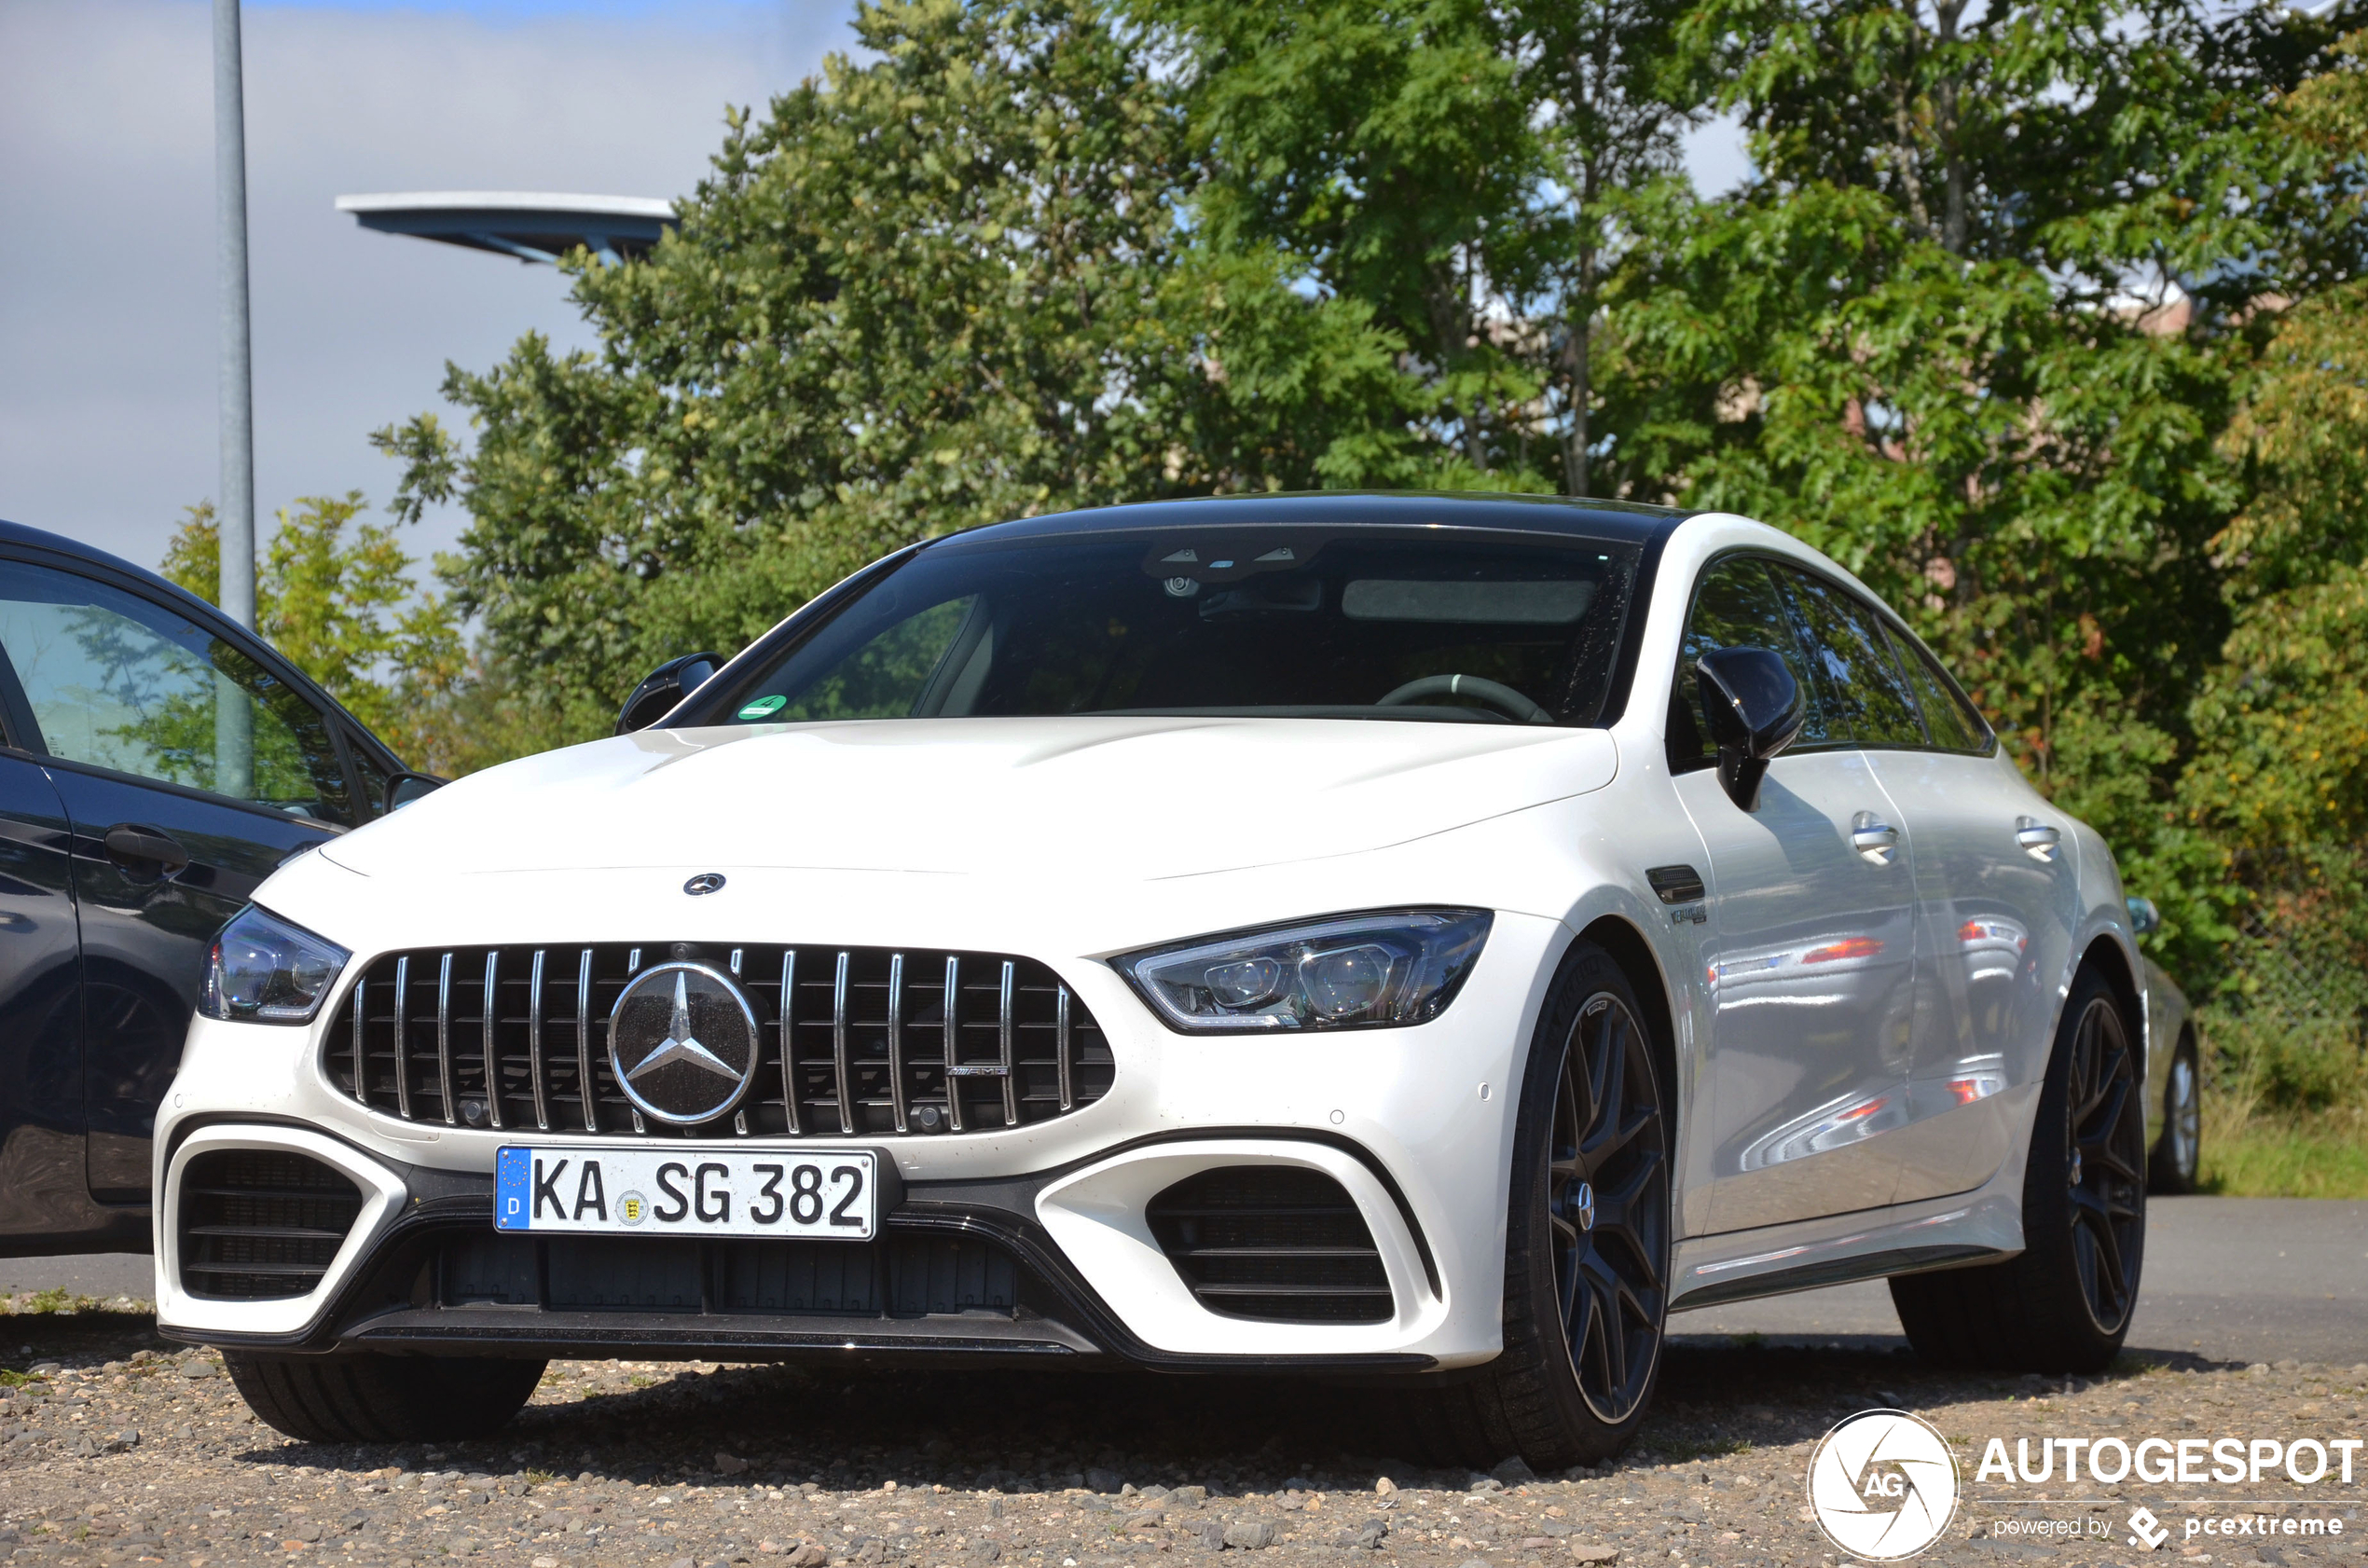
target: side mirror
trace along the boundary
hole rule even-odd
[[[657,667],[637,685],[622,708],[614,734],[623,735],[647,728],[712,676],[725,661],[722,655],[711,651],[680,656]]]
[[[1717,750],[1721,786],[1742,810],[1755,811],[1760,784],[1769,763],[1797,738],[1806,717],[1800,687],[1780,655],[1766,649],[1741,645],[1702,653],[1695,667],[1710,736]]]
[[[447,780],[420,773],[406,771],[392,775],[387,784],[385,793],[385,811],[390,814],[424,797],[445,784]]]
[[[2132,896],[2126,899],[2133,934],[2141,938],[2159,930],[2162,921],[2157,906],[2149,899]]]

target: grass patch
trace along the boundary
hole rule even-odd
[[[2368,1113],[2350,1107],[2282,1115],[2258,1112],[2241,1117],[2233,1106],[2215,1114],[2209,1097],[2200,1151],[2199,1190],[2223,1196],[2368,1199]]]
[[[2208,1073],[2204,1093],[2199,1190],[2219,1195],[2250,1197],[2368,1198],[2368,1052],[2356,1016],[2267,1008],[2238,1013],[2211,1008],[2199,1014]]]

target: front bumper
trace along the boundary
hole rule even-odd
[[[1086,963],[1057,966],[1100,1020],[1119,1066],[1108,1096],[1061,1119],[993,1134],[790,1142],[797,1149],[860,1142],[900,1178],[871,1252],[878,1313],[781,1311],[734,1294],[729,1244],[706,1243],[675,1310],[592,1309],[550,1286],[551,1254],[503,1264],[532,1286],[487,1293],[455,1286],[491,1242],[494,1153],[531,1135],[404,1122],[356,1105],[321,1071],[319,1031],[197,1021],[159,1125],[156,1244],[159,1328],[180,1340],[308,1353],[379,1347],[586,1355],[1114,1362],[1174,1370],[1290,1367],[1347,1371],[1416,1371],[1476,1364],[1499,1353],[1506,1204],[1517,1066],[1566,931],[1555,922],[1500,913],[1480,963],[1446,1015],[1420,1027],[1276,1038],[1183,1038],[1159,1025],[1106,967]],[[1347,1193],[1364,1221],[1390,1287],[1386,1320],[1309,1324],[1229,1315],[1205,1308],[1155,1237],[1145,1209],[1152,1196],[1206,1170],[1278,1165],[1322,1173]],[[300,1152],[344,1174],[363,1193],[361,1212],[314,1287],[301,1297],[232,1300],[187,1287],[179,1219],[191,1160],[229,1148]],[[898,1287],[906,1273],[971,1266],[982,1248],[1011,1268],[1014,1288],[985,1310]]]

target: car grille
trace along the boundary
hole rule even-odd
[[[1026,958],[967,953],[646,943],[535,948],[463,948],[393,953],[373,960],[337,1012],[324,1044],[324,1066],[337,1088],[367,1107],[408,1121],[485,1128],[606,1135],[842,1136],[993,1131],[1049,1120],[1096,1101],[1110,1089],[1115,1065],[1092,1015],[1048,967]],[[608,1019],[619,995],[646,962],[700,960],[735,975],[761,1025],[760,1059],[752,1089],[729,1116],[681,1129],[646,1122],[620,1090],[608,1053]]]
[[[1204,1172],[1161,1191],[1147,1207],[1147,1217],[1164,1252],[1203,1307],[1224,1315],[1264,1320],[1334,1323],[1387,1321],[1394,1300],[1377,1247],[1360,1211],[1341,1184],[1318,1170],[1285,1166],[1236,1166]]]
[[[1020,1273],[1011,1254],[979,1238],[896,1235],[867,1242],[560,1237],[546,1240],[483,1235],[447,1243],[440,1254],[438,1299],[445,1307],[492,1304],[539,1307],[547,1311],[898,1317],[969,1313],[1011,1316],[1019,1300]]]
[[[292,1152],[241,1149],[205,1151],[188,1161],[180,1188],[180,1270],[183,1288],[194,1296],[237,1300],[303,1297],[315,1289],[360,1213],[363,1193],[350,1178],[314,1159]]]

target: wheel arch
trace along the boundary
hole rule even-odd
[[[2084,949],[2066,987],[2067,996],[2082,972],[2093,967],[2104,975],[2125,1011],[2126,1022],[2142,1048],[2151,1054],[2148,1009],[2142,988],[2123,944],[2110,931],[2096,935]],[[2142,1070],[2139,1076],[2143,1082],[2149,1075]]]
[[[1653,1030],[1657,1063],[1667,1077],[1666,1100],[1673,1154],[1686,1100],[1676,1075],[1676,1033],[1668,980],[1655,949],[1635,925],[1618,915],[1604,915],[1592,921],[1579,934],[1577,940],[1593,943],[1607,953],[1632,986],[1648,1015],[1645,1023]]]

